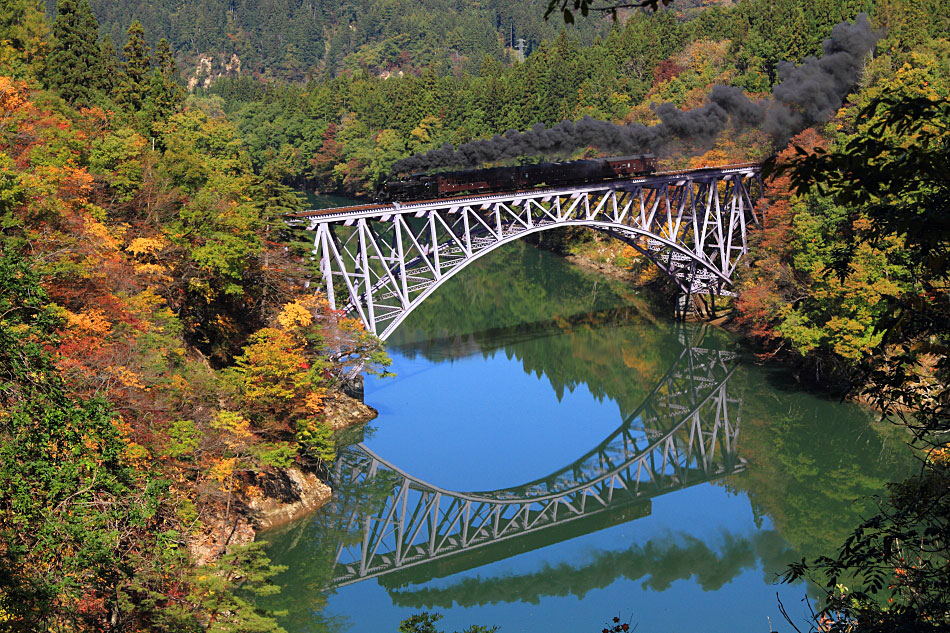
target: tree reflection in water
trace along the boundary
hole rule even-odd
[[[639,543],[606,543],[583,564],[547,564],[532,572],[493,578],[448,578],[449,586],[425,586],[429,580],[558,541],[535,534],[535,542],[482,552],[450,565],[445,563],[379,577],[394,605],[420,609],[512,601],[534,602],[544,596],[580,596],[621,579],[642,579],[644,588],[663,592],[674,580],[693,578],[704,591],[715,591],[744,571],[760,566],[768,579],[788,562],[820,552],[842,541],[888,481],[900,479],[909,467],[896,432],[862,409],[801,392],[783,370],[742,363],[729,380],[729,392],[742,395],[742,417],[738,451],[747,464],[746,471],[714,483],[749,499],[759,523],[767,516],[773,528],[747,534],[717,534],[703,540],[683,532]],[[525,371],[546,379],[559,397],[583,385],[599,399],[615,400],[625,418],[638,409],[684,348],[674,326],[653,314],[648,303],[626,288],[580,270],[520,242],[490,254],[444,286],[416,310],[389,342],[397,354],[438,364],[479,355],[489,358],[498,353],[519,361]],[[397,480],[392,472],[370,480],[352,481],[336,490],[333,502],[312,517],[285,529],[264,534],[275,563],[290,567],[277,581],[285,589],[265,606],[289,611],[282,624],[291,632],[334,630],[344,623],[321,615],[334,576],[339,546],[356,544],[362,537],[359,518],[369,516],[388,498]],[[576,533],[587,533],[650,514],[649,504],[629,506],[616,516],[577,527]],[[691,328],[691,344],[736,351],[737,344],[722,331]],[[381,610],[388,605],[366,605]]]

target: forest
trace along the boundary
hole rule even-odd
[[[759,129],[733,129],[710,142],[686,139],[661,157],[663,167],[675,168],[777,158],[765,190],[765,225],[740,276],[733,324],[764,359],[784,361],[804,380],[858,397],[900,424],[921,463],[920,475],[883,490],[880,509],[835,549],[788,567],[788,579],[807,577],[828,590],[819,625],[835,631],[938,631],[950,626],[950,460],[948,402],[950,191],[946,167],[950,141],[950,5],[946,0],[677,0],[662,7],[583,16],[569,0],[552,6],[576,9],[570,25],[543,0],[466,3],[438,0],[136,2],[8,0],[0,8],[0,621],[12,631],[277,631],[280,626],[251,597],[279,591],[272,580],[280,571],[256,544],[226,548],[213,535],[240,523],[270,477],[292,466],[320,473],[337,450],[324,408],[339,390],[339,359],[363,359],[370,371],[384,372],[388,360],[380,343],[305,287],[312,272],[307,248],[281,219],[302,206],[298,187],[367,197],[401,159],[439,148],[586,116],[619,124],[656,124],[661,102],[686,110],[703,105],[714,85],[730,86],[757,100],[783,81],[787,66],[819,54],[834,25],[867,13],[879,36],[856,88],[832,116],[775,148]],[[630,252],[576,231],[555,238],[554,249],[591,254],[636,270],[645,284],[657,278]],[[598,156],[591,146],[560,158]],[[836,581],[846,574],[862,583],[847,589]]]

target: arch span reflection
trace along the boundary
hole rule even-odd
[[[371,487],[387,494],[377,496],[377,504],[354,506],[347,522],[351,529],[360,531],[360,539],[348,539],[338,547],[330,587],[337,587],[418,567],[427,567],[433,575],[444,575],[446,568],[469,568],[498,548],[502,542],[512,554],[648,514],[650,498],[743,471],[745,463],[737,453],[741,399],[727,389],[736,368],[735,353],[687,345],[641,406],[602,442],[569,465],[545,477],[512,488],[474,492],[451,491],[414,477],[361,444],[342,450],[334,471],[334,488],[338,490]],[[531,544],[512,547],[514,541]]]

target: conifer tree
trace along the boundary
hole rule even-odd
[[[156,47],[155,58],[155,62],[163,77],[170,78],[177,72],[174,57],[171,50],[169,42],[166,38],[161,38]]]
[[[184,100],[184,90],[178,81],[174,57],[167,39],[163,38],[157,44],[154,58],[156,67],[151,76],[149,94],[148,112],[152,121],[164,120],[179,110]]]
[[[88,105],[93,102],[95,93],[102,87],[102,68],[100,52],[98,44],[98,24],[92,12],[87,0],[59,0],[57,4],[57,15],[53,24],[53,45],[48,59],[46,76],[49,85],[60,92],[64,99],[76,105]]]
[[[121,70],[119,64],[116,50],[111,37],[107,32],[103,38],[100,47],[100,55],[103,79],[102,84],[102,89],[106,94],[114,96],[120,82],[120,78]]]
[[[134,21],[127,31],[128,39],[123,49],[125,60],[123,64],[123,71],[118,90],[118,102],[129,111],[133,113],[141,110],[148,96],[150,89],[150,77],[151,63],[142,25],[139,21]]]

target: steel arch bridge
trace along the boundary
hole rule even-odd
[[[534,233],[562,226],[581,226],[600,230],[629,244],[660,267],[686,294],[728,294],[734,270],[747,249],[747,228],[759,223],[754,204],[761,194],[761,169],[756,163],[658,174],[595,184],[426,201],[356,206],[294,214],[289,222],[315,231],[314,252],[322,274],[322,285],[331,306],[361,320],[368,330],[385,340],[414,309],[447,280],[481,256],[506,243]]]
[[[403,570],[599,515],[604,515],[679,489],[710,481],[744,470],[745,462],[737,454],[741,399],[728,392],[728,381],[735,371],[735,353],[687,346],[641,407],[631,415],[599,445],[568,466],[540,479],[512,488],[483,492],[459,492],[446,490],[408,474],[360,444],[344,450],[335,465],[333,487],[335,491],[379,482],[391,492],[375,508],[354,510],[347,522],[362,536],[355,545],[340,544],[336,553],[336,566],[330,587],[337,587]]]

